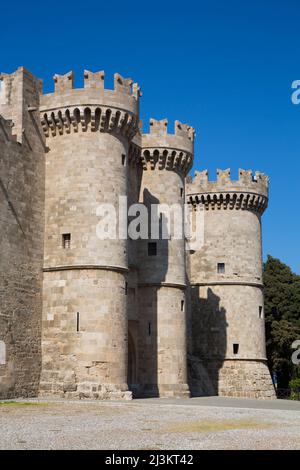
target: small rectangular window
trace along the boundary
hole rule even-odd
[[[184,300],[181,300],[181,311],[184,311]]]
[[[151,336],[151,324],[149,321],[148,326],[148,335]]]
[[[262,318],[263,316],[263,307],[261,306],[259,306],[259,318]]]
[[[148,256],[156,256],[157,254],[157,244],[154,242],[149,242],[148,245]]]
[[[79,332],[80,328],[80,316],[79,312],[77,312],[76,321],[76,331]]]
[[[239,345],[238,343],[234,343],[233,346],[233,354],[236,354],[234,355],[238,354],[239,349]]]
[[[71,234],[69,233],[65,234],[63,234],[62,237],[62,247],[65,249],[70,249],[71,243]]]
[[[217,266],[217,270],[218,274],[224,274],[225,272],[225,263],[218,263]]]
[[[126,155],[124,154],[122,154],[122,165],[125,166],[126,162]]]
[[[128,293],[128,284],[129,283],[125,282],[125,290],[124,288],[125,292],[125,295],[129,294]]]
[[[183,197],[183,188],[180,188],[180,196]]]

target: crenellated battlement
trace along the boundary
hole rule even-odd
[[[129,78],[125,78],[117,73],[114,76],[114,89],[105,89],[105,75],[104,71],[93,72],[86,70],[84,72],[84,88],[74,88],[74,73],[71,71],[63,75],[55,74],[53,78],[55,83],[55,88],[53,93],[41,95],[40,100],[40,110],[42,114],[48,111],[57,111],[62,108],[96,106],[110,108],[126,112],[132,115],[137,115],[139,111],[139,99],[141,94],[139,85]]]
[[[121,94],[131,95],[138,99],[141,95],[139,85],[130,78],[126,78],[122,77],[119,73],[114,73],[114,90],[105,89],[105,71],[92,72],[84,69],[84,89],[93,88],[100,90],[110,91],[114,91]],[[71,90],[76,90],[74,87],[74,71],[70,71],[65,74],[61,75],[56,73],[53,77],[55,85],[54,93],[62,93],[67,92]]]
[[[194,128],[187,124],[184,124],[177,120],[175,121],[174,126],[174,133],[168,133],[168,119],[156,120],[151,118],[149,122],[150,126],[150,130],[149,134],[142,134],[146,140],[148,136],[153,138],[157,137],[173,139],[178,138],[178,140],[182,142],[185,141],[193,143],[194,142],[195,132]]]
[[[162,170],[164,169],[176,171],[181,174],[185,176],[191,168],[193,159],[192,155],[186,152],[178,150],[168,149],[170,148],[152,148],[148,149],[142,148],[141,159],[144,170],[156,170],[154,169]]]
[[[46,138],[53,137],[66,134],[91,131],[92,132],[109,132],[124,136],[131,140],[138,130],[138,117],[128,112],[104,106],[92,105],[86,107],[80,106],[63,108],[56,110],[41,113],[41,124]]]
[[[196,171],[194,179],[190,177],[187,178],[187,182],[186,191],[188,202],[194,205],[201,203],[207,208],[230,208],[254,210],[261,213],[266,209],[268,202],[269,178],[261,172],[256,172],[253,174],[252,170],[247,170],[239,169],[239,180],[231,180],[230,169],[224,170],[217,170],[217,181],[210,181],[208,171]]]
[[[139,99],[141,95],[139,85],[134,83],[132,79],[123,78],[118,72],[114,76],[114,90],[105,89],[104,79],[105,75],[104,71],[92,72],[84,70],[84,88],[74,89],[74,75],[72,71],[62,75],[54,75],[55,89],[54,93],[42,95],[40,105],[40,116],[43,129],[46,138],[81,131],[85,132],[88,130],[106,132],[114,132],[131,139],[138,130]]]
[[[217,171],[217,177],[216,181],[210,181],[208,170],[200,171],[195,171],[195,175],[194,178],[190,177],[187,178],[187,185],[190,194],[201,192],[215,192],[227,190],[237,191],[240,190],[245,190],[252,192],[260,193],[263,195],[268,196],[269,180],[268,176],[262,173],[257,171],[253,174],[252,170],[247,170],[239,169],[239,175],[238,180],[231,179],[231,174],[230,169],[223,170],[219,169]]]
[[[168,123],[167,119],[160,120],[150,119],[150,130],[149,134],[142,134],[142,160],[144,169],[153,169],[157,168],[162,169],[164,168],[177,170],[186,174],[192,166],[194,150],[194,140],[195,132],[193,128],[187,124],[183,124],[179,121],[175,121],[173,134],[168,133]]]
[[[168,134],[168,119],[156,120],[151,117],[150,122],[150,135],[159,137],[160,136],[176,136],[184,138],[194,142],[195,131],[194,128],[186,124],[181,123],[180,121],[176,120],[174,124],[174,134]],[[145,136],[148,134],[144,134]]]

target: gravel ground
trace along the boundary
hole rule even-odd
[[[300,449],[300,403],[281,407],[278,400],[274,404],[257,402],[257,409],[254,401],[233,401],[215,399],[211,402],[193,399],[176,401],[154,400],[137,400],[129,402],[61,401],[43,401],[34,400],[0,403],[0,449],[110,449],[114,450],[129,449],[161,450],[166,449],[180,450],[185,449]]]

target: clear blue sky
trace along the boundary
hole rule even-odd
[[[291,105],[291,82],[300,78],[300,0],[291,0],[161,1],[98,1],[76,2],[67,0],[61,3],[37,2],[2,2],[0,14],[0,67],[2,72],[11,72],[22,64],[44,80],[44,89],[48,92],[52,90],[52,75],[73,69],[76,75],[76,86],[82,86],[84,68],[94,71],[105,69],[107,86],[111,86],[113,73],[118,72],[125,76],[130,76],[142,86],[142,118],[146,124],[150,116],[159,119],[167,117],[171,126],[174,119],[188,122],[196,128],[197,136],[194,169],[209,169],[212,178],[215,174],[215,169],[231,167],[235,176],[239,167],[263,171],[271,177],[270,206],[264,217],[264,255],[270,254],[289,264],[295,272],[300,273],[299,233],[300,229],[298,198],[300,169],[300,106]]]

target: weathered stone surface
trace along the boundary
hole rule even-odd
[[[141,134],[139,116],[139,86],[115,73],[114,90],[107,90],[104,85],[104,72],[84,71],[84,88],[73,89],[73,72],[54,76],[55,92],[42,95],[41,82],[21,67],[14,74],[1,76],[0,101],[0,340],[0,397],[48,395],[69,398],[130,399],[134,396],[186,397],[192,394],[270,397],[274,394],[266,364],[261,263],[261,216],[268,201],[268,181],[264,175],[241,171],[238,182],[232,182],[228,171],[219,171],[217,183],[208,181],[207,172],[198,173],[194,181],[186,183],[186,176],[192,165],[194,148],[194,128],[176,121],[173,134],[168,132],[166,120],[151,120],[149,134]],[[102,240],[97,236],[98,208],[102,203],[112,205],[118,214],[120,196],[128,197],[128,206],[141,201],[149,210],[152,204],[175,204],[183,212],[185,200],[197,211],[201,203],[204,208],[204,245],[197,252],[186,255],[185,239],[153,237],[148,240],[132,240],[120,237]],[[149,257],[148,242],[156,243],[156,255]],[[225,263],[225,274],[216,274],[217,263]],[[238,344],[238,352],[233,352],[233,344]]]
[[[44,194],[44,138],[41,132],[37,111],[28,112],[28,106],[38,107],[41,82],[21,67],[14,74],[2,76],[0,99],[0,266],[0,340],[5,343],[5,363],[0,364],[0,398],[10,398],[16,396],[35,396],[38,392],[41,363],[41,332],[42,286]]]
[[[204,243],[200,249],[190,253],[189,266],[190,292],[189,330],[190,378],[194,394],[203,394],[203,390],[208,390],[213,394],[236,396],[275,397],[274,387],[266,363],[264,305],[262,275],[261,216],[268,204],[268,178],[258,172],[254,178],[251,171],[240,170],[238,181],[231,180],[229,170],[224,171],[218,170],[217,181],[209,181],[207,172],[197,172],[194,180],[189,182],[187,186],[188,200],[194,211],[203,211],[203,221]],[[222,272],[217,271],[221,263]]]

